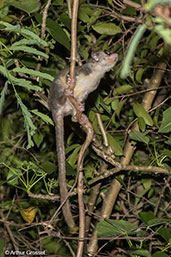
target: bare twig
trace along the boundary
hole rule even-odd
[[[43,12],[42,22],[41,31],[41,39],[45,40],[43,39],[45,39],[46,26],[46,22],[48,15],[48,10],[50,6],[51,2],[51,0],[48,0]],[[39,56],[39,62],[36,68],[36,70],[38,70],[39,72],[41,65],[41,61],[43,60],[43,56]],[[43,45],[41,48],[44,49]]]
[[[108,141],[106,133],[104,129],[102,121],[99,113],[96,114],[99,126],[102,133],[103,138],[103,142],[106,147],[108,147]]]
[[[99,181],[122,171],[127,171],[146,172],[150,172],[156,174],[164,174],[168,175],[171,174],[168,170],[163,167],[149,166],[144,166],[128,165],[120,164],[120,167],[117,167],[113,169],[109,170],[103,170],[103,174],[101,174],[98,176],[92,179],[88,182],[89,185],[93,184]]]
[[[28,192],[28,196],[35,199],[47,200],[54,201],[59,201],[60,200],[60,196],[58,195],[51,195],[37,194],[33,194],[32,192]]]
[[[78,186],[77,184],[78,192],[79,216],[79,240],[77,252],[77,257],[81,257],[83,253],[84,242],[85,230],[85,213],[83,195],[83,165],[84,155],[87,148],[91,142],[93,137],[93,129],[90,122],[89,122],[87,118],[80,110],[79,105],[72,95],[72,94],[68,96],[68,97],[70,101],[73,105],[75,108],[77,112],[76,117],[77,120],[83,128],[87,135],[84,143],[81,148],[78,158],[78,164],[77,168],[78,172]],[[78,12],[79,0],[74,0],[73,3],[72,19],[71,36],[71,57],[70,74],[71,84],[69,88],[69,90],[73,91],[75,86],[75,71],[76,55],[77,41],[76,43],[77,31],[77,20]]]

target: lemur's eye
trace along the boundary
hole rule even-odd
[[[111,55],[111,52],[107,50],[103,51],[106,53],[104,54]]]

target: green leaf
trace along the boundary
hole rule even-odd
[[[131,16],[136,15],[137,11],[136,13],[136,8],[129,6],[125,6],[125,9],[123,9],[122,14],[126,15],[130,15]]]
[[[52,19],[48,18],[46,23],[47,29],[48,31],[55,40],[59,43],[65,47],[70,51],[70,41],[64,30],[62,28],[58,23],[53,21]]]
[[[78,156],[78,153],[81,147],[80,145],[76,148],[75,149],[71,154],[69,157],[68,162],[73,168],[75,164],[76,164]]]
[[[21,99],[17,93],[16,95],[17,101],[20,107],[21,107],[22,113],[24,117],[26,130],[27,132],[28,142],[27,149],[28,149],[34,145],[33,140],[32,142],[31,136],[33,136],[36,130],[36,128],[33,123],[31,119],[32,115],[31,114],[28,110],[26,106],[22,103]]]
[[[28,53],[34,54],[38,56],[42,56],[46,59],[50,58],[49,57],[48,55],[43,52],[40,51],[35,49],[35,48],[24,46],[12,46],[8,49],[15,51],[22,51]]]
[[[128,93],[129,93],[132,88],[132,86],[128,85],[124,85],[120,86],[116,88],[113,90],[113,94],[114,96],[117,95]]]
[[[162,224],[167,224],[171,223],[171,218],[155,218],[148,221],[148,226],[150,226],[150,227]]]
[[[47,174],[51,174],[56,171],[57,168],[56,165],[48,161],[41,163],[41,167],[44,169]]]
[[[157,231],[159,235],[163,237],[166,241],[167,243],[171,242],[171,229],[169,228],[161,228]]]
[[[133,140],[147,144],[149,143],[149,138],[142,133],[138,131],[133,130],[130,134],[129,137]]]
[[[18,33],[22,35],[23,35],[26,39],[27,37],[28,43],[31,39],[35,41],[33,42],[37,42],[38,45],[44,45],[42,46],[47,47],[47,42],[43,40],[37,35],[33,32],[27,29],[23,29],[19,24],[15,25],[13,25],[9,23],[1,21],[0,20],[0,24],[5,26],[7,28],[0,29],[1,30],[10,31]],[[16,44],[14,42],[14,44],[12,46]],[[18,42],[20,42],[19,40]]]
[[[38,86],[32,85],[31,81],[25,79],[19,78],[14,77],[11,73],[12,72],[8,70],[4,67],[0,65],[0,73],[2,73],[9,81],[15,85],[17,85],[25,88],[29,90],[43,91],[41,90],[43,89]]]
[[[12,169],[10,169],[7,176],[7,183],[10,185],[14,186],[18,184],[18,177],[14,172],[14,168],[12,172]]]
[[[142,221],[147,225],[149,224],[147,223],[151,220],[156,218],[153,213],[154,212],[148,211],[150,212],[140,212],[139,215]]]
[[[111,104],[112,109],[115,111],[117,110],[119,103],[119,99],[114,99]]]
[[[153,121],[151,117],[145,110],[142,105],[138,103],[134,103],[133,107],[134,113],[135,113],[137,117],[142,117],[144,119],[146,124],[150,126],[153,126]]]
[[[90,23],[91,18],[93,15],[93,10],[89,7],[80,7],[79,10],[78,16],[80,20],[86,23]]]
[[[142,76],[144,72],[144,70],[145,69],[141,68],[137,70],[139,71],[136,72],[136,80],[138,83],[142,82]]]
[[[6,80],[5,85],[2,90],[0,96],[0,113],[1,115],[2,111],[5,99],[5,94],[7,93],[8,87],[8,80],[7,82]]]
[[[104,11],[101,9],[97,10],[99,9],[96,10],[89,7],[80,7],[79,10],[78,16],[80,20],[81,20],[86,23],[94,23],[99,15]]]
[[[122,79],[124,79],[129,75],[130,69],[130,65],[131,63],[135,52],[140,40],[144,33],[146,29],[147,28],[145,24],[141,25],[140,25],[135,33],[135,34],[129,47],[128,52],[123,63],[123,65],[120,76],[121,76]]]
[[[139,127],[142,132],[144,132],[146,127],[145,120],[141,117],[139,117],[138,120]]]
[[[100,221],[97,225],[97,235],[100,237],[111,237],[119,235],[126,235],[134,233],[138,229],[137,225],[123,220],[117,220],[107,219],[109,220]]]
[[[121,146],[116,140],[113,135],[112,137],[110,134],[107,134],[108,142],[109,140],[109,145],[112,146],[116,155],[119,156],[123,155],[123,151]]]
[[[21,73],[28,74],[32,76],[40,77],[46,79],[50,80],[52,82],[54,79],[54,77],[49,74],[38,71],[35,70],[22,67],[23,68],[15,68],[11,71]]]
[[[115,35],[121,32],[121,28],[113,23],[101,22],[98,23],[92,26],[93,29],[100,34],[107,35]]]
[[[44,250],[45,249],[47,253],[48,251],[48,254],[54,254],[55,251],[56,253],[56,247],[58,243],[58,239],[57,238],[53,238],[49,236],[49,237],[41,239],[41,244]]]
[[[38,86],[34,85],[32,85],[32,82],[28,80],[20,78],[15,78],[14,76],[10,75],[9,77],[11,82],[15,85],[23,87],[27,89],[27,90],[42,91],[42,88]]]
[[[116,113],[117,117],[120,118],[120,113],[122,109],[122,108],[127,100],[126,99],[124,100],[120,100],[117,108]]]
[[[157,44],[160,39],[160,37],[158,34],[157,36],[153,36],[150,42],[149,43],[150,48],[152,51],[156,48]]]
[[[35,133],[33,136],[34,142],[35,142],[37,147],[39,148],[39,147],[42,142],[44,137],[42,133],[38,132],[40,133]]]
[[[111,106],[108,105],[103,102],[105,101],[101,101],[100,104],[107,113],[110,114],[111,112]]]
[[[24,39],[26,38],[22,39],[18,41],[17,41],[13,44],[11,45],[14,46],[22,46],[25,45],[23,46],[28,45],[34,45],[34,44],[39,46],[40,45],[37,40],[31,39]]]
[[[168,257],[170,256],[165,253],[161,251],[159,251],[155,253],[151,256],[154,257]]]
[[[171,158],[171,150],[168,149],[164,149],[164,153],[170,158]]]
[[[163,116],[161,125],[159,129],[159,133],[167,133],[171,132],[171,107],[168,108],[168,109],[163,112]]]
[[[48,123],[52,125],[54,125],[54,123],[50,117],[40,112],[36,109],[32,110],[31,111],[31,112],[38,116],[45,122],[48,124]]]
[[[41,3],[37,0],[26,0],[18,1],[12,0],[8,2],[8,3],[16,8],[17,8],[29,14],[34,13],[32,12],[36,12],[40,9]]]
[[[151,257],[151,255],[148,250],[139,249],[137,250],[128,250],[128,254],[129,252],[131,255],[132,256],[140,256]]]

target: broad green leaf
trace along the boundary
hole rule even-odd
[[[41,167],[44,169],[47,174],[51,174],[56,171],[57,168],[55,164],[51,162],[47,161],[42,163],[41,162]]]
[[[142,132],[144,132],[146,127],[145,120],[141,117],[139,117],[138,120],[139,127]]]
[[[166,241],[168,244],[170,242],[171,244],[171,229],[169,228],[161,228],[157,231],[159,235],[163,237]]]
[[[50,117],[40,112],[36,109],[32,110],[31,111],[31,112],[38,116],[45,122],[48,124],[48,123],[52,125],[54,125],[54,123],[51,118],[48,118]]]
[[[170,256],[165,253],[161,251],[159,251],[155,253],[151,256],[154,257],[168,257]]]
[[[58,240],[57,238],[53,238],[49,236],[50,237],[48,237],[41,239],[41,244],[48,254],[54,254],[56,251],[56,246],[57,246],[59,241]]]
[[[157,44],[160,39],[160,37],[158,34],[157,36],[153,36],[150,42],[149,43],[150,48],[152,51],[156,48]]]
[[[22,51],[28,53],[34,54],[38,56],[42,56],[46,59],[50,58],[49,57],[48,55],[43,52],[40,51],[35,49],[35,48],[24,46],[12,46],[8,49],[15,51]]]
[[[147,144],[149,143],[149,138],[142,133],[138,131],[133,130],[130,134],[131,135],[129,135],[132,140],[133,140]]]
[[[121,146],[116,140],[113,135],[112,137],[110,134],[107,134],[108,142],[109,140],[109,145],[112,146],[116,155],[119,156],[123,155],[123,151]]]
[[[93,29],[100,34],[107,35],[115,35],[121,32],[121,28],[113,23],[101,22],[98,23],[92,26]]]
[[[142,76],[144,72],[144,69],[143,68],[139,68],[137,72],[136,73],[136,80],[138,83],[142,82]]]
[[[137,11],[136,13],[136,8],[129,6],[124,6],[126,7],[122,12],[123,15],[130,15],[131,16],[136,15]]]
[[[54,77],[49,74],[38,71],[31,69],[26,68],[22,67],[24,68],[15,68],[11,71],[21,73],[28,74],[32,76],[40,77],[46,79],[50,80],[52,82],[54,79]]]
[[[148,211],[150,212],[140,212],[139,215],[142,221],[147,225],[149,224],[147,223],[151,220],[156,218],[153,213],[154,212]]]
[[[71,30],[71,20],[67,13],[62,13],[60,16],[60,21],[67,27],[70,32]],[[81,25],[80,24],[77,24],[78,26],[77,30],[78,32]]]
[[[12,172],[12,169],[9,170],[7,177],[7,183],[10,185],[14,186],[18,184],[18,176],[15,174],[17,170],[16,169],[14,174],[14,167]]]
[[[116,88],[113,90],[113,94],[114,96],[117,95],[128,93],[129,93],[132,88],[132,86],[128,85],[124,85],[120,86]]]
[[[170,158],[171,158],[171,150],[168,149],[164,149],[164,153]]]
[[[38,132],[33,135],[33,139],[37,147],[39,148],[39,147],[42,142],[44,137],[42,133],[39,132],[38,134]]]
[[[75,164],[76,164],[78,156],[78,152],[80,151],[81,146],[80,145],[76,148],[75,149],[71,154],[69,157],[68,162],[73,168]]]
[[[144,33],[146,29],[147,28],[145,24],[141,25],[137,28],[137,31],[136,31],[128,50],[128,52],[126,56],[124,61],[123,62],[123,66],[121,71],[121,75],[120,75],[122,79],[125,79],[129,74],[130,70],[130,66],[135,52],[140,40]]]
[[[163,116],[161,125],[159,129],[159,133],[167,133],[171,132],[171,107],[168,108],[168,109],[163,112]]]
[[[26,0],[18,1],[12,0],[8,2],[10,4],[16,8],[17,8],[29,14],[34,13],[32,12],[36,12],[40,9],[41,3],[37,0]]]
[[[67,161],[66,163],[66,172],[67,176],[74,176],[75,177],[76,176],[76,172],[77,172],[74,166],[74,169]],[[70,186],[71,185],[73,180],[68,181],[70,182]]]
[[[145,189],[150,189],[152,184],[152,180],[148,178],[149,179],[143,179],[141,180],[143,185]]]
[[[114,99],[111,104],[112,109],[115,111],[117,110],[119,103],[119,99]]]
[[[79,10],[78,16],[80,20],[81,20],[86,23],[94,23],[99,15],[101,14],[103,10],[101,9],[97,10],[99,9],[95,10],[89,7],[80,7]]]
[[[102,101],[101,100],[100,104],[103,108],[108,114],[111,114],[111,106],[110,106],[106,104]]]
[[[138,103],[134,103],[133,107],[134,113],[135,113],[137,117],[142,117],[144,119],[146,124],[150,126],[153,126],[153,121],[151,117],[145,110],[142,105]]]
[[[148,221],[148,226],[150,226],[150,227],[162,224],[167,224],[171,223],[171,218],[166,219],[168,218],[155,218]]]
[[[120,113],[122,109],[122,108],[127,100],[126,99],[124,100],[120,100],[117,108],[116,113],[117,117],[120,118]]]
[[[128,222],[129,221],[121,220],[116,220],[108,219],[110,220],[106,220],[115,228],[117,228],[122,230],[122,232],[127,233],[135,231],[139,228],[138,227],[136,224]]]
[[[141,249],[137,249],[139,250],[128,250],[128,253],[132,254],[130,255],[133,256],[138,256],[151,257],[151,255],[149,251],[147,250]]]
[[[97,235],[100,237],[113,237],[119,235],[126,235],[134,233],[137,229],[138,228],[137,225],[123,220],[115,220],[107,219],[109,220],[100,221],[97,225]]]
[[[90,22],[90,18],[91,18],[93,14],[93,10],[89,7],[80,7],[79,10],[78,16],[80,20],[81,20],[86,23],[89,23]]]
[[[56,22],[49,18],[48,18],[46,23],[48,32],[49,32],[54,39],[59,43],[65,47],[69,50],[70,50],[70,41],[68,37],[62,27]]]

